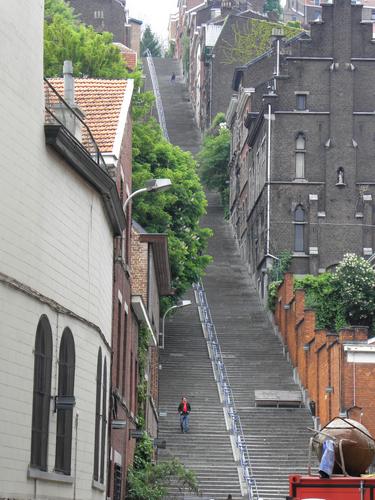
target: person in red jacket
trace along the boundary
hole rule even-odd
[[[185,397],[182,397],[181,401],[178,407],[178,412],[180,416],[180,424],[181,432],[186,432],[186,434],[189,430],[189,415],[191,410],[191,406],[190,404]]]

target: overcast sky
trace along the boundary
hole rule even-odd
[[[141,20],[146,24],[150,24],[153,31],[157,33],[159,37],[162,41],[166,40],[168,36],[168,28],[169,14],[177,12],[177,0],[127,0],[127,7],[129,10],[130,17],[134,17]]]

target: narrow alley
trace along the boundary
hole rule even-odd
[[[275,335],[237,251],[229,224],[224,219],[217,194],[208,193],[208,214],[201,223],[215,230],[209,244],[209,253],[214,258],[203,281],[230,381],[237,409],[240,415],[259,497],[264,500],[284,499],[288,492],[288,473],[306,472],[309,434],[306,427],[312,427],[312,418],[306,408],[262,408],[255,405],[254,390],[300,390],[293,380],[291,367],[283,355],[282,346]],[[165,348],[160,359],[160,438],[167,440],[167,449],[160,453],[161,458],[175,456],[197,474],[201,494],[207,498],[224,499],[230,494],[235,498],[242,498],[239,476],[232,452],[229,433],[226,428],[223,410],[219,397],[197,311],[194,305],[179,311],[167,322]],[[195,126],[185,87],[179,77],[175,84],[170,82],[170,73],[179,74],[177,64],[170,60],[155,59],[155,65],[169,133],[172,141],[184,149],[196,153],[199,148],[199,133]],[[182,395],[187,396],[192,404],[190,435],[181,434],[178,423],[177,406]],[[194,300],[191,292],[188,298]]]

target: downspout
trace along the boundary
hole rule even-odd
[[[212,80],[213,76],[213,62],[212,57],[213,59],[213,54],[211,54],[210,67],[210,97],[209,104],[210,102],[209,113],[209,127],[211,127],[212,121],[212,100],[213,84]]]
[[[267,224],[266,247],[266,254],[269,255],[270,253],[270,203],[271,193],[270,189],[271,171],[271,114],[272,110],[271,108],[271,104],[268,104],[268,123],[267,146]]]

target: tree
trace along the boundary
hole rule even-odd
[[[165,56],[167,58],[174,58],[175,56],[176,45],[175,41],[171,40],[169,43],[168,50],[166,51]]]
[[[173,286],[176,290],[176,297],[180,296],[195,282],[201,277],[211,257],[205,255],[206,243],[212,231],[200,227],[199,222],[205,212],[206,200],[196,169],[196,165],[190,153],[184,152],[178,147],[171,144],[163,137],[159,126],[153,118],[147,115],[148,103],[146,98],[147,106],[142,102],[136,105],[132,115],[137,117],[133,125],[133,190],[144,186],[146,181],[151,178],[170,178],[172,182],[172,188],[165,192],[153,193],[146,193],[139,197],[133,205],[133,216],[147,231],[166,233],[168,237],[168,242]],[[145,113],[142,114],[143,106]]]
[[[282,8],[279,0],[266,0],[264,7],[264,12],[275,12],[276,14],[279,19],[282,13]]]
[[[226,212],[229,200],[229,176],[228,167],[230,152],[230,143],[231,137],[230,132],[226,126],[224,113],[218,113],[214,119],[211,127],[208,131],[203,141],[203,146],[198,156],[199,171],[203,183],[207,188],[217,190],[220,194],[222,203]]]
[[[61,75],[64,60],[73,60],[74,76],[84,76],[104,78],[125,78],[127,74],[124,62],[119,49],[113,45],[113,35],[105,32],[101,34],[96,33],[92,27],[88,27],[78,21],[74,15],[73,9],[62,0],[47,0],[45,6],[44,43],[44,71],[47,78]]]
[[[153,57],[161,57],[161,47],[159,42],[155,34],[151,30],[150,26],[147,25],[143,33],[141,41],[141,54],[144,55],[145,51],[148,49]]]

